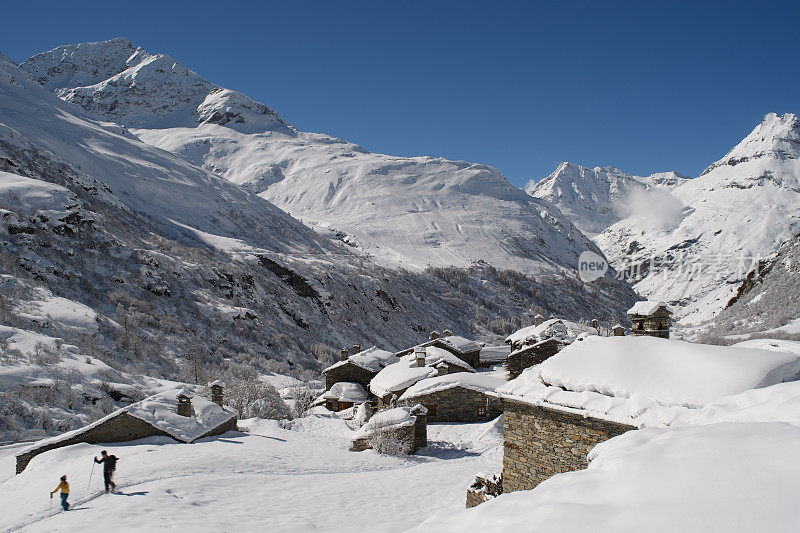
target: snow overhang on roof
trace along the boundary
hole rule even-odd
[[[795,354],[755,349],[706,345],[645,336],[629,337],[607,337],[589,336],[582,341],[571,344],[543,363],[525,370],[519,377],[498,388],[496,395],[502,398],[635,426],[662,426],[684,419],[707,404],[720,398],[798,378],[800,371],[800,358]]]
[[[661,301],[637,301],[627,312],[628,315],[635,315],[646,316],[652,314],[661,307],[664,307],[671,315],[673,312],[672,308],[665,302]]]
[[[347,360],[340,361],[324,369],[323,372],[327,372],[345,365],[351,364],[372,372],[376,373],[387,366],[397,361],[397,358],[393,352],[386,351],[373,346],[373,347],[353,355],[349,356]]]
[[[22,451],[18,455],[77,436],[106,422],[111,419],[124,413],[143,421],[164,432],[179,441],[187,443],[194,441],[238,415],[237,411],[228,407],[222,407],[200,396],[192,397],[193,415],[189,417],[177,414],[177,399],[180,394],[187,391],[180,389],[172,389],[149,397],[141,401],[114,412],[82,428],[40,441]]]
[[[403,400],[459,387],[480,392],[494,391],[498,387],[506,383],[506,380],[494,376],[478,373],[461,372],[439,376],[422,379],[407,389],[399,399]]]

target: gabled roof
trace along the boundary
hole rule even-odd
[[[510,350],[509,346],[504,344],[504,345],[482,347],[479,356],[480,363],[499,363],[507,360]]]
[[[479,373],[459,372],[450,374],[422,379],[407,389],[399,399],[403,400],[442,391],[457,387],[459,387],[480,392],[493,391],[498,387],[506,383],[505,379],[483,373]]]
[[[574,342],[543,363],[527,369],[517,378],[497,389],[497,395],[509,399],[635,426],[665,425],[684,418],[694,411],[719,398],[797,378],[800,373],[800,358],[796,355],[783,352],[699,344],[647,336],[609,337],[588,336],[583,340]]]
[[[650,315],[657,311],[660,307],[664,307],[668,313],[672,314],[674,312],[667,303],[662,301],[638,301],[627,312],[628,315],[636,315],[645,316]]]
[[[326,368],[323,372],[327,372],[334,369],[345,365],[349,363],[369,371],[376,373],[388,365],[398,361],[394,353],[374,347],[349,356],[347,360],[340,361]]]
[[[104,423],[113,418],[125,413],[163,431],[177,440],[186,443],[192,442],[206,434],[238,415],[237,411],[228,407],[222,407],[200,396],[192,396],[192,407],[193,413],[191,417],[182,416],[177,414],[177,396],[186,391],[179,389],[172,389],[149,397],[141,401],[114,412],[82,428],[65,433],[51,438],[38,441],[30,447],[21,451],[18,455],[77,436]]]
[[[407,348],[396,353],[396,357],[400,357],[413,352],[417,347],[439,346],[457,354],[467,354],[480,351],[481,347],[476,341],[470,340],[460,336],[454,335],[433,339],[409,348]]]

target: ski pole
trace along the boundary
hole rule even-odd
[[[50,501],[49,512],[52,511],[52,502],[53,498],[51,493],[50,496]]]
[[[90,489],[91,481],[93,475],[93,471],[95,466],[94,460],[93,463],[92,469],[90,475],[89,481],[87,485],[87,491]]]

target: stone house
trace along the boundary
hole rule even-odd
[[[503,413],[501,399],[487,394],[505,383],[505,380],[487,374],[461,372],[423,379],[408,388],[399,398],[400,403],[407,405],[421,404],[426,408],[429,422],[479,422],[495,419]]]
[[[153,436],[166,436],[184,443],[191,443],[199,439],[237,430],[237,411],[228,407],[224,407],[184,390],[174,389],[157,394],[112,413],[82,428],[38,442],[16,455],[16,474],[21,473],[35,456],[47,451],[79,443],[109,443],[131,441]],[[217,386],[222,382],[214,382]]]
[[[363,403],[367,400],[368,394],[365,388],[360,383],[344,382],[336,382],[329,390],[322,394],[320,398],[324,403],[325,406],[329,411],[336,412],[353,407],[355,405]]]
[[[665,302],[653,301],[639,301],[627,312],[629,320],[633,323],[630,332],[633,335],[646,335],[669,339],[672,309]]]
[[[477,368],[480,364],[480,358],[481,346],[475,341],[456,335],[449,335],[438,337],[438,333],[434,332],[431,335],[431,339],[421,344],[400,351],[395,354],[398,358],[413,354],[416,349],[430,346],[439,348],[448,351],[473,368]]]
[[[438,376],[462,372],[474,373],[475,371],[470,365],[449,351],[433,345],[417,347],[416,352],[401,356],[398,361],[384,368],[372,379],[369,385],[369,391],[378,398],[378,407],[384,407],[390,405],[395,401],[410,387],[422,379]]]
[[[343,348],[341,360],[325,369],[323,373],[325,377],[325,390],[330,390],[333,385],[339,382],[359,383],[364,389],[368,389],[370,381],[385,367],[397,361],[394,353],[373,346],[367,350],[356,352],[348,356],[347,350]]]

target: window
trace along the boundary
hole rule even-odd
[[[481,418],[485,418],[487,414],[486,406],[481,405],[476,407],[476,413],[477,417]]]
[[[437,410],[437,406],[434,404],[428,404],[423,406],[427,409],[427,414],[429,417],[436,416]]]

